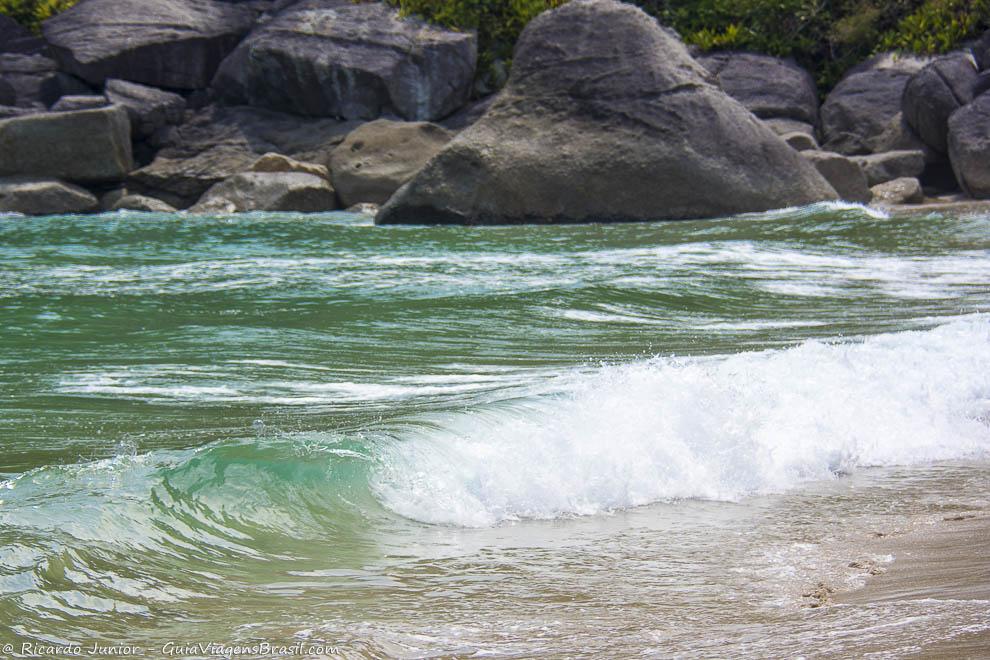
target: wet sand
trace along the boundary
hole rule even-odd
[[[837,605],[874,605],[907,601],[944,600],[986,601],[990,609],[990,512],[985,510],[950,514],[919,524],[916,529],[904,534],[879,537],[864,546],[864,552],[892,555],[893,561],[883,565],[879,574],[871,576],[863,587],[849,592],[835,594],[830,601]],[[913,657],[936,658],[990,658],[990,630],[978,630],[954,638],[925,645]]]

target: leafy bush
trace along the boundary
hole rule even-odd
[[[35,33],[39,33],[41,23],[48,18],[74,5],[79,0],[0,0],[0,13],[11,17]]]
[[[437,24],[456,29],[477,31],[479,51],[479,71],[478,86],[481,92],[491,91],[502,85],[511,62],[513,48],[522,30],[531,20],[544,11],[564,4],[568,0],[387,0],[391,5],[399,7],[403,15],[416,15]]]

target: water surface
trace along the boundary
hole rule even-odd
[[[862,538],[909,528],[926,517],[987,506],[990,462],[990,216],[889,217],[860,207],[826,204],[725,221],[507,228],[375,228],[361,215],[251,215],[218,218],[133,214],[0,220],[0,642],[138,643],[155,657],[166,642],[325,642],[352,657],[603,655],[826,656],[876,651],[902,654],[990,627],[987,602],[930,600],[808,609],[808,585],[856,586],[866,577],[848,566]]]

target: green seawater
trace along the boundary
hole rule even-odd
[[[846,656],[881,648],[896,656],[990,627],[986,602],[910,600],[872,606],[805,607],[807,586],[821,580],[852,589],[865,578],[846,569],[860,534],[904,528],[921,517],[990,506],[990,216],[974,214],[887,215],[852,205],[825,204],[733,219],[647,224],[467,228],[375,227],[365,216],[272,214],[217,217],[141,214],[35,218],[0,216],[0,647],[14,656],[27,644],[135,645],[145,657],[211,657],[193,644],[302,645],[302,656],[417,657]],[[272,657],[260,646],[242,657]]]

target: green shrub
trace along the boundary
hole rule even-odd
[[[404,15],[416,15],[442,26],[463,30],[476,30],[478,35],[479,64],[478,89],[484,92],[492,91],[502,85],[511,62],[513,48],[522,30],[531,20],[544,11],[564,4],[568,0],[387,0],[391,4],[399,8]]]
[[[0,13],[9,16],[36,33],[40,33],[40,26],[43,21],[75,4],[79,0],[0,0]]]
[[[881,40],[881,48],[889,50],[893,49],[904,50],[924,54],[936,54],[948,52],[966,39],[975,35],[990,24],[990,0],[929,0],[913,12],[902,18],[895,28],[886,33]]]

